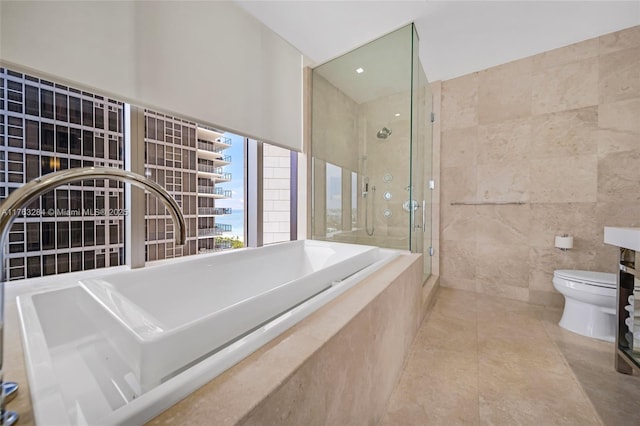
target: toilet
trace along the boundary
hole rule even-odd
[[[553,280],[554,287],[565,297],[565,304],[563,314],[559,324],[563,328],[581,335],[611,342],[615,341],[616,321],[616,274],[608,273],[577,270],[555,270]]]

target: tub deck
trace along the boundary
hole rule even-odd
[[[259,273],[250,276],[247,287],[260,287],[263,292],[255,296],[233,291],[232,305],[208,312],[204,308],[217,297],[211,286],[203,283],[211,274],[196,274],[188,261],[178,262],[169,268],[155,267],[146,268],[154,276],[151,280],[135,271],[82,280],[74,285],[20,296],[18,301],[23,323],[25,349],[36,417],[59,424],[140,424],[201,386],[312,312],[397,256],[397,252],[385,251],[383,257],[379,249],[363,246],[337,245],[329,243],[311,242],[302,256],[281,247],[274,251],[283,251],[286,259],[296,259],[297,268],[289,268],[281,273],[296,272],[296,278],[281,284]],[[167,270],[175,267],[189,278],[179,282],[183,292],[175,293],[176,282],[167,278]],[[229,271],[244,265],[241,257],[227,261]],[[231,313],[254,321],[231,325]],[[149,296],[150,281],[160,288]],[[190,295],[194,308],[184,301],[184,295]],[[212,261],[208,257],[196,260],[205,264]],[[167,305],[166,298],[172,294],[174,303]],[[259,271],[259,264],[250,262],[253,270]],[[333,253],[326,250],[328,245],[334,246]],[[343,262],[345,256],[352,258],[352,262]],[[284,298],[289,307],[281,303]]]

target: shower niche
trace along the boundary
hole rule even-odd
[[[431,245],[431,195],[424,182],[431,178],[432,131],[431,126],[432,97],[428,83],[418,57],[418,35],[411,24],[313,69],[312,76],[311,150],[312,184],[312,239],[331,240],[422,252]]]

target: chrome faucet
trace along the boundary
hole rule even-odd
[[[179,206],[167,191],[158,184],[138,174],[120,169],[105,167],[88,167],[84,168],[76,168],[58,171],[36,178],[10,194],[0,205],[0,358],[0,425],[11,425],[18,419],[17,413],[5,411],[5,404],[3,368],[4,295],[4,285],[7,276],[4,255],[7,234],[20,211],[41,195],[61,185],[77,181],[96,179],[110,179],[127,183],[147,190],[160,199],[169,211],[176,226],[175,240],[177,244],[183,245],[186,240],[186,228],[185,221]]]

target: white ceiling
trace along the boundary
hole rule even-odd
[[[302,52],[313,65],[318,65],[414,21],[420,38],[420,58],[429,81],[445,80],[626,28],[640,24],[640,0],[628,1],[392,1],[319,1],[257,1],[235,0],[246,10]]]

